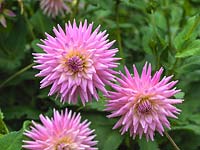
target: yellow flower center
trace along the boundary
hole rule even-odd
[[[63,64],[64,68],[65,68],[74,75],[75,74],[79,73],[77,72],[82,72],[87,68],[88,62],[89,57],[84,55],[85,54],[81,54],[81,52],[74,50],[72,50],[68,52],[61,60],[61,64]]]
[[[63,137],[65,138],[61,138],[58,142],[56,142],[54,149],[55,150],[76,150],[77,148],[77,144],[73,143],[72,139],[68,137]]]

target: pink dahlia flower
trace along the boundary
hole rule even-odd
[[[86,102],[91,101],[93,97],[98,100],[97,89],[101,91],[106,94],[105,84],[111,84],[110,81],[113,81],[115,72],[113,69],[118,65],[115,61],[119,59],[113,57],[118,50],[109,48],[113,45],[114,41],[110,42],[107,39],[108,34],[106,34],[106,31],[98,33],[100,26],[92,33],[92,28],[93,24],[89,24],[89,27],[86,20],[83,26],[81,22],[78,28],[74,20],[73,27],[70,22],[65,25],[65,32],[58,24],[58,31],[55,27],[53,30],[56,36],[53,37],[46,33],[47,39],[41,41],[45,44],[44,45],[38,44],[46,53],[37,53],[33,54],[36,62],[40,64],[34,67],[42,71],[35,76],[45,77],[41,82],[41,88],[45,87],[52,84],[49,95],[56,93],[61,96],[61,101],[63,102],[68,101],[68,103],[76,103],[79,95],[84,105]]]
[[[97,141],[92,141],[95,137],[95,135],[93,135],[94,130],[90,130],[89,128],[90,122],[85,121],[81,122],[81,118],[80,114],[72,113],[72,111],[68,111],[67,108],[64,113],[62,110],[60,114],[58,111],[54,110],[54,113],[53,118],[44,117],[43,115],[40,115],[40,119],[42,123],[42,125],[34,122],[34,120],[30,131],[25,131],[25,135],[31,139],[32,140],[25,140],[23,141],[24,145],[22,147],[26,149],[33,150],[94,150],[98,149],[94,147],[97,143]]]
[[[160,80],[163,70],[162,68],[153,75],[153,78],[151,75],[151,65],[147,66],[147,62],[143,68],[141,78],[139,75],[135,66],[133,66],[134,74],[133,78],[125,66],[126,75],[121,73],[121,78],[116,78],[120,85],[113,85],[115,92],[109,92],[108,101],[106,110],[112,113],[107,117],[111,118],[116,117],[120,117],[119,121],[115,125],[113,128],[114,129],[121,127],[121,133],[123,134],[129,130],[131,135],[134,139],[138,134],[140,138],[145,134],[147,140],[154,140],[154,132],[158,131],[162,136],[164,131],[164,127],[170,128],[170,124],[166,117],[177,118],[175,114],[179,114],[180,110],[176,108],[173,104],[177,104],[182,102],[182,99],[175,99],[170,97],[181,91],[173,88],[177,81],[173,81],[169,82],[173,76],[164,77]]]
[[[57,16],[60,12],[63,16],[64,12],[64,11],[69,12],[70,10],[70,8],[65,4],[66,0],[41,0],[40,2],[40,6],[44,13],[45,14],[49,15],[47,16],[52,16],[53,18]]]

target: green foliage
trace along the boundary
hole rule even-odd
[[[106,102],[106,98],[101,94],[103,93],[99,93],[99,100],[97,101],[92,102],[94,103],[88,103],[86,104],[86,108],[93,109],[99,111],[104,111]]]
[[[0,137],[0,145],[1,149],[6,150],[21,150],[22,148],[22,140],[24,139],[23,136],[23,132],[28,129],[31,123],[30,121],[25,121],[23,124],[22,129],[18,131],[14,131],[1,136]]]
[[[194,40],[190,42],[189,42],[185,48],[181,48],[183,49],[179,51],[176,55],[176,57],[181,58],[191,56],[195,56],[196,54],[196,56],[200,55],[200,40]]]
[[[114,132],[112,129],[112,128],[114,124],[113,120],[111,120],[105,117],[105,114],[101,113],[86,113],[82,115],[87,119],[92,122],[91,127],[93,129],[95,129],[95,132],[98,136],[95,138],[99,141],[98,144],[98,148],[104,150],[116,150],[119,146],[121,143],[123,139],[123,135],[122,137],[119,132],[115,130]]]
[[[194,31],[197,31],[197,28],[200,21],[200,17],[198,16],[193,16],[195,17],[191,17],[187,22],[187,23],[179,34],[175,37],[174,42],[175,48],[176,48],[181,51],[181,47],[183,46],[185,42],[189,41],[192,42],[189,40],[194,40],[198,34],[198,33]]]
[[[101,31],[106,30],[109,35],[109,40],[116,40],[114,47],[118,47],[120,50],[117,56],[124,58],[117,70],[123,70],[123,62],[130,69],[134,63],[140,70],[146,60],[151,63],[154,72],[161,67],[165,68],[164,75],[174,75],[174,79],[179,81],[177,88],[181,88],[182,92],[175,95],[175,98],[185,99],[183,104],[176,106],[182,111],[178,119],[170,119],[171,127],[170,135],[172,136],[179,147],[184,150],[196,150],[200,149],[200,82],[200,20],[199,11],[200,1],[196,0],[129,0],[74,0],[73,3],[68,2],[71,9],[71,13],[53,18],[46,16],[39,7],[39,1],[25,0],[27,1],[4,1],[6,8],[12,9],[15,13],[17,17],[7,18],[7,28],[0,26],[0,107],[2,111],[0,114],[0,149],[5,150],[20,150],[22,145],[23,131],[31,126],[31,120],[39,121],[38,117],[41,113],[47,115],[52,116],[52,109],[55,108],[59,110],[66,108],[81,112],[82,118],[91,121],[91,128],[95,130],[99,150],[115,150],[128,149],[153,150],[161,149],[164,150],[169,150],[173,149],[169,142],[165,137],[155,135],[155,142],[146,142],[146,138],[131,140],[127,134],[120,135],[119,129],[113,130],[112,129],[117,120],[106,118],[105,106],[107,99],[99,92],[100,99],[91,103],[87,103],[84,108],[80,103],[70,105],[60,103],[56,95],[48,97],[49,87],[41,90],[39,87],[41,79],[34,77],[38,71],[30,67],[33,62],[32,53],[39,53],[44,51],[35,44],[41,43],[40,39],[44,39],[46,32],[54,36],[52,29],[59,23],[63,28],[66,22],[74,19],[78,22],[86,19],[90,22],[94,22],[94,27],[101,25]]]
[[[37,119],[40,113],[33,108],[29,107],[31,106],[23,105],[19,105],[21,106],[13,106],[8,108],[4,111],[6,119],[21,119],[19,118],[24,117],[32,119]]]
[[[15,131],[5,135],[1,137],[0,138],[0,145],[1,149],[6,150],[20,150],[22,145],[23,130],[19,130],[21,131]]]
[[[10,28],[7,29],[10,30],[6,32],[0,29],[0,35],[1,33],[0,40],[0,68],[6,71],[11,71],[15,70],[21,65],[21,61],[25,54],[26,37],[27,31],[27,27],[26,25],[23,17],[18,17],[19,20],[11,25],[10,24]]]
[[[177,57],[181,58],[191,56],[200,55],[200,47],[199,49],[200,44],[200,40],[196,39],[198,40],[194,39],[197,37],[198,33],[198,26],[200,22],[200,17],[198,16],[194,16],[188,20],[186,27],[185,25],[184,27],[180,33],[175,37],[174,42],[175,47],[177,50],[176,58]]]
[[[41,53],[44,51],[39,47],[38,48],[37,44],[42,42],[38,39],[36,39],[32,41],[31,44],[32,49],[33,47],[34,52]]]
[[[3,135],[8,133],[9,132],[3,120],[4,117],[2,112],[1,111],[0,109],[0,137]]]
[[[138,141],[140,148],[140,150],[159,150],[159,148],[157,142],[155,141],[151,142],[153,141],[148,141],[147,143],[146,139],[142,138],[144,139],[142,139]]]
[[[50,18],[49,18],[44,15],[43,14],[40,10],[36,12],[35,13],[30,19],[30,23],[35,31],[41,34],[44,34],[46,31],[47,33],[50,32],[53,28],[53,23]]]

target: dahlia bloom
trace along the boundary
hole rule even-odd
[[[154,140],[154,132],[158,131],[162,136],[164,131],[164,127],[170,128],[170,124],[166,117],[177,118],[175,114],[179,114],[180,110],[176,108],[173,104],[177,104],[182,102],[182,99],[169,98],[181,91],[173,88],[177,81],[173,81],[169,82],[173,76],[166,77],[166,76],[161,79],[161,75],[163,71],[162,68],[153,75],[153,78],[151,75],[151,64],[149,65],[146,63],[142,71],[141,77],[140,77],[134,64],[133,68],[134,72],[134,76],[131,75],[126,67],[125,68],[126,75],[121,73],[121,78],[117,78],[119,85],[114,84],[113,87],[115,91],[113,92],[109,92],[108,100],[106,110],[111,112],[111,114],[107,116],[110,118],[116,117],[120,117],[119,121],[115,125],[113,128],[114,129],[121,127],[121,133],[123,134],[129,130],[131,135],[134,139],[138,134],[140,138],[145,134],[147,140]]]
[[[63,15],[64,13],[64,11],[69,12],[70,10],[70,8],[65,4],[66,0],[41,0],[40,2],[40,6],[44,13],[45,14],[54,18],[55,17],[60,13]]]
[[[52,37],[51,35],[47,34],[47,39],[43,40],[44,45],[38,44],[46,53],[37,53],[33,54],[36,62],[40,64],[34,67],[42,71],[35,76],[45,77],[41,82],[41,89],[52,84],[49,95],[56,93],[61,96],[61,102],[76,103],[79,95],[84,105],[87,101],[92,101],[93,96],[97,101],[98,99],[97,89],[101,91],[105,94],[107,94],[107,90],[105,88],[105,84],[111,84],[110,81],[114,81],[114,75],[116,72],[112,70],[119,65],[115,62],[120,58],[115,58],[113,57],[118,50],[109,48],[113,45],[114,41],[110,42],[107,39],[108,34],[106,34],[106,31],[102,32],[98,32],[100,27],[99,25],[96,30],[92,34],[92,28],[93,24],[89,24],[87,27],[87,22],[86,20],[82,26],[81,22],[78,28],[74,20],[73,27],[70,22],[65,25],[65,32],[58,24],[58,31],[55,27],[53,30],[56,36]]]
[[[58,111],[54,110],[54,113],[53,118],[44,117],[43,115],[40,115],[40,119],[42,123],[42,125],[34,122],[35,121],[32,121],[33,125],[30,131],[25,131],[24,135],[25,135],[31,139],[32,140],[24,140],[23,143],[24,143],[22,147],[26,149],[33,150],[94,150],[98,149],[94,147],[97,143],[97,141],[92,141],[95,137],[95,135],[93,135],[94,130],[89,129],[90,122],[86,120],[82,122],[81,123],[81,118],[80,114],[72,113],[72,111],[68,111],[67,108],[64,113],[62,110],[60,114]]]

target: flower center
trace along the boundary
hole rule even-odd
[[[152,105],[150,101],[146,98],[142,98],[138,104],[137,109],[137,111],[140,113],[144,113],[142,114],[146,113],[149,113],[152,109]]]
[[[55,150],[76,150],[77,148],[77,144],[73,143],[71,139],[69,138],[65,138],[67,137],[60,139],[56,145],[55,146]]]
[[[61,143],[62,144],[58,144],[56,148],[56,150],[76,150],[77,148],[77,146],[73,144],[69,144]]]
[[[83,70],[83,60],[78,56],[74,56],[70,58],[69,58],[67,62],[66,63],[71,71],[74,72],[78,72]]]

